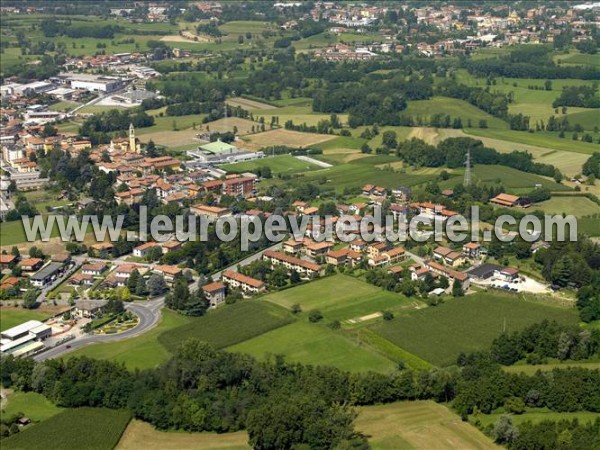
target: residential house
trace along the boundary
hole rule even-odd
[[[442,265],[434,261],[426,261],[426,267],[433,272],[445,277],[452,283],[457,280],[461,285],[462,289],[466,291],[470,285],[469,276],[465,273],[458,271]]]
[[[107,265],[103,263],[87,263],[89,264],[84,264],[81,269],[81,273],[84,275],[96,276],[100,276],[107,268]]]
[[[333,243],[325,241],[321,242],[316,242],[309,239],[306,239],[303,244],[305,253],[309,257],[313,258],[324,255],[334,246]]]
[[[72,276],[68,281],[69,285],[82,286],[90,286],[94,283],[95,279],[93,275],[81,273],[77,273]]]
[[[477,259],[480,257],[481,253],[481,244],[474,242],[471,242],[464,244],[462,249],[463,253],[464,254],[469,258],[473,259]]]
[[[295,254],[299,253],[302,249],[304,244],[302,241],[296,241],[295,239],[291,239],[287,241],[285,241],[282,245],[282,250],[286,253],[291,254]]]
[[[361,253],[366,250],[367,246],[367,244],[364,240],[360,239],[356,239],[349,244],[351,250],[352,250],[356,252]]]
[[[23,260],[22,260],[19,265],[19,266],[23,272],[34,272],[38,270],[42,267],[43,263],[43,260],[39,258],[28,258]]]
[[[489,200],[490,202],[501,206],[508,207],[514,207],[519,205],[521,200],[519,196],[512,195],[504,193],[502,193]]]
[[[167,283],[173,283],[177,277],[182,275],[183,273],[182,269],[174,265],[157,265],[153,268],[153,272],[163,275],[164,278]]]
[[[514,281],[519,278],[519,269],[511,267],[506,267],[499,270],[494,270],[494,277],[499,280],[503,281],[510,282]]]
[[[18,261],[18,257],[16,255],[4,254],[0,254],[0,270],[8,269],[9,268]]]
[[[175,240],[170,240],[160,244],[163,254],[165,254],[177,251],[177,250],[181,249],[182,245],[183,244],[179,241]]]
[[[263,253],[263,260],[269,261],[272,266],[282,265],[289,271],[295,270],[301,275],[310,278],[314,277],[320,274],[323,268],[318,264],[307,261],[279,252],[268,250]]]
[[[154,242],[147,242],[143,244],[138,246],[133,249],[133,256],[140,258],[144,258],[149,254],[151,250],[159,245],[158,243]]]
[[[440,246],[433,250],[433,257],[449,266],[456,267],[460,266],[466,260],[464,255],[449,248]]]
[[[117,192],[114,197],[117,204],[119,205],[124,204],[130,205],[136,204],[140,202],[144,193],[144,189],[132,189],[127,191],[121,192]]]
[[[225,301],[226,285],[221,282],[213,282],[202,287],[205,297],[209,303],[210,307],[213,308],[221,304]]]
[[[231,216],[231,211],[227,208],[211,206],[201,204],[198,204],[191,206],[190,211],[193,214],[202,216],[206,216],[209,220],[214,221],[222,217]]]
[[[264,291],[266,288],[265,283],[261,281],[232,270],[223,271],[222,281],[232,288],[239,289],[246,294],[255,294]]]

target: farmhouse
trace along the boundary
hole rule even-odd
[[[512,207],[519,206],[521,199],[520,197],[513,195],[502,193],[489,200],[490,202],[498,205],[508,207]]]
[[[321,265],[307,261],[279,252],[267,250],[263,254],[263,260],[270,261],[272,266],[283,265],[288,271],[295,270],[300,274],[305,276],[311,278],[320,274],[322,269]]]
[[[226,285],[221,282],[213,282],[202,287],[205,296],[209,303],[210,307],[215,307],[221,304],[225,301]]]
[[[237,288],[241,289],[245,293],[249,293],[254,294],[265,290],[265,286],[264,282],[231,270],[227,270],[223,272],[223,282],[229,286],[233,288]]]

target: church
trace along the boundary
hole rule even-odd
[[[112,153],[116,151],[124,153],[141,153],[141,144],[138,138],[135,137],[135,130],[132,122],[129,127],[129,137],[115,137],[111,139],[109,152]]]

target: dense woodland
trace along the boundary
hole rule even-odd
[[[88,406],[130,409],[136,417],[162,429],[224,432],[247,429],[251,445],[258,449],[287,448],[302,443],[312,448],[368,448],[367,439],[354,431],[352,407],[399,400],[432,399],[439,402],[450,402],[457,411],[465,416],[476,410],[488,413],[499,407],[517,404],[548,408],[553,411],[600,411],[600,371],[577,368],[539,372],[532,376],[505,373],[486,352],[461,356],[458,367],[416,372],[407,368],[388,375],[373,373],[351,374],[329,367],[314,367],[286,363],[279,356],[267,362],[259,362],[248,356],[216,351],[206,344],[192,340],[184,342],[171,360],[154,369],[130,372],[120,364],[81,357],[35,363],[29,359],[4,358],[0,378],[5,386],[41,393],[58,405],[66,407]],[[592,448],[600,444],[600,435],[592,433],[600,427],[600,419],[594,426],[575,424],[570,428],[577,445],[564,448]],[[540,444],[549,437],[526,424],[526,433],[503,435],[510,447],[524,448],[525,442]]]

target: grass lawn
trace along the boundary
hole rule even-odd
[[[555,196],[549,200],[535,204],[533,208],[542,210],[547,214],[561,214],[574,215],[578,217],[600,213],[600,206],[586,197],[572,196]]]
[[[351,335],[340,330],[334,331],[322,324],[312,324],[304,317],[301,321],[285,326],[240,343],[228,348],[228,351],[250,354],[258,358],[267,358],[272,355],[283,354],[287,361],[315,365],[322,365],[333,366],[345,371],[359,372],[371,370],[386,373],[392,371],[396,365],[390,360],[353,340]]]
[[[513,424],[517,425],[529,421],[533,423],[539,423],[546,420],[555,422],[563,420],[567,420],[571,421],[575,419],[582,423],[588,423],[593,422],[596,418],[600,417],[600,413],[596,413],[583,411],[577,412],[556,412],[543,408],[531,408],[521,415],[511,414]],[[482,426],[494,425],[505,412],[496,412],[498,413],[470,415],[469,420],[472,422],[479,421]]]
[[[308,171],[312,170],[321,169],[321,167],[296,158],[290,155],[282,155],[280,156],[271,157],[245,162],[222,165],[221,168],[229,172],[243,173],[244,172],[253,171],[261,167],[269,167],[273,174],[288,174]]]
[[[142,369],[151,368],[167,360],[170,356],[169,351],[159,342],[158,338],[161,334],[171,332],[187,324],[192,322],[193,319],[168,310],[166,308],[162,310],[162,319],[158,326],[151,330],[139,336],[129,339],[117,342],[92,344],[68,354],[66,357],[82,356],[86,356],[98,359],[102,359],[111,360],[124,363],[128,369]]]
[[[169,351],[173,352],[185,339],[194,338],[207,342],[216,348],[221,349],[238,343],[288,324],[294,321],[292,314],[284,309],[274,304],[255,299],[251,300],[241,301],[233,305],[227,305],[210,312],[203,317],[192,319],[188,324],[163,333],[158,337],[158,341]]]
[[[242,450],[251,449],[248,445],[248,434],[244,431],[219,434],[206,432],[198,433],[158,431],[149,424],[145,422],[137,420],[132,420],[129,424],[116,447],[116,450],[146,450],[150,449],[173,450],[195,449],[212,450]]]
[[[63,411],[63,409],[56,406],[40,393],[15,391],[9,395],[3,407],[2,416],[8,418],[18,413],[22,413],[34,422],[43,421]]]
[[[481,182],[482,184],[501,185],[510,193],[518,194],[530,192],[535,189],[536,184],[540,184],[544,187],[552,191],[566,191],[571,189],[563,184],[557,183],[553,180],[533,174],[520,171],[509,167],[497,165],[476,165],[472,171],[472,178],[474,182]],[[463,177],[462,170],[457,170],[457,176],[440,183],[440,186],[451,188],[461,181]]]
[[[438,450],[469,449],[500,449],[491,440],[475,427],[466,422],[461,421],[460,417],[451,411],[446,406],[430,401],[409,401],[358,408],[358,416],[356,420],[356,430],[366,434],[373,450],[391,450],[434,449]]]
[[[375,332],[396,345],[438,366],[446,366],[454,364],[459,353],[487,349],[495,338],[505,329],[510,332],[520,330],[527,326],[545,319],[552,320],[565,324],[578,324],[577,310],[549,306],[531,301],[527,301],[518,296],[494,294],[483,292],[461,298],[449,299],[441,305],[407,313],[392,320],[375,324],[370,327]]]
[[[12,309],[2,308],[0,311],[0,332],[18,325],[29,320],[44,320],[48,318],[49,314],[35,310],[17,309]]]
[[[293,304],[299,304],[303,310],[302,317],[311,309],[317,309],[322,312],[326,321],[343,320],[353,319],[384,310],[392,310],[411,307],[412,303],[404,296],[384,290],[349,276],[338,274],[266,296],[263,299],[289,309]]]
[[[131,418],[130,411],[93,408],[77,408],[75,409],[68,409],[38,424],[31,426],[19,433],[3,440],[2,445],[3,450],[27,449],[32,450],[61,450],[66,449],[111,450],[116,446]]]

